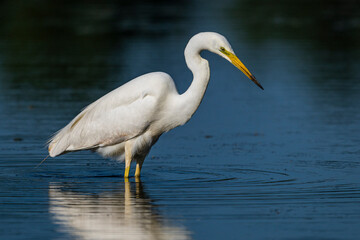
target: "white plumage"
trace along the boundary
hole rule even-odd
[[[241,70],[260,87],[261,86],[235,55],[228,41],[221,34],[207,32],[198,34],[191,38],[185,50],[185,57],[187,65],[194,75],[193,82],[187,91],[180,95],[177,91],[173,80],[168,74],[161,72],[148,73],[132,80],[107,94],[88,106],[50,140],[49,149],[49,156],[54,157],[67,152],[89,149],[93,149],[105,157],[110,157],[125,161],[126,166],[125,177],[129,175],[130,164],[132,160],[137,160],[137,167],[135,175],[139,177],[142,164],[152,145],[157,141],[161,134],[186,123],[197,109],[204,95],[210,76],[208,61],[199,56],[202,50],[208,50],[225,58]]]

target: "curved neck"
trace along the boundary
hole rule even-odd
[[[187,117],[186,122],[192,116],[199,106],[202,100],[208,85],[210,77],[210,72],[209,65],[208,61],[204,59],[200,56],[200,52],[205,49],[198,44],[197,45],[197,41],[190,41],[187,46],[185,50],[185,58],[188,68],[192,71],[193,75],[193,80],[189,88],[180,96],[181,100],[181,110],[185,115]]]

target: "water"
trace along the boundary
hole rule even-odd
[[[354,1],[266,1],[233,1],[210,2],[198,1],[158,2],[133,1],[98,3],[39,1],[1,1],[0,6],[0,166],[0,239],[357,239],[359,235],[360,205],[359,151],[360,135],[360,72],[358,67],[360,58],[360,5]],[[191,74],[186,68],[182,53],[188,39],[197,32],[210,30],[224,34],[245,64],[257,77],[266,90],[262,92],[239,71],[222,59],[209,53],[202,54],[211,62],[211,81],[200,108],[188,124],[163,135],[153,148],[145,162],[140,183],[131,177],[127,183],[122,178],[124,167],[122,163],[104,159],[90,152],[79,152],[48,160],[38,168],[34,168],[47,154],[45,144],[50,135],[63,126],[87,104],[127,81],[146,72],[162,70],[172,75],[180,91],[184,91],[190,84]]]

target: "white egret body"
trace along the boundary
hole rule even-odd
[[[119,160],[125,160],[125,177],[129,176],[130,165],[131,161],[136,160],[137,164],[135,176],[140,176],[141,167],[152,146],[163,133],[186,123],[196,111],[202,100],[210,78],[210,71],[208,61],[199,56],[201,51],[208,50],[221,56],[237,67],[261,88],[261,86],[236,56],[226,38],[217,33],[206,32],[197,34],[191,38],[185,49],[185,58],[187,65],[193,74],[193,81],[185,93],[179,94],[172,79],[168,74],[161,72],[148,73],[132,80],[107,94],[88,106],[50,140],[49,147],[49,156],[54,157],[67,152],[90,149],[95,150],[103,156],[115,158]]]

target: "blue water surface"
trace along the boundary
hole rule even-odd
[[[1,239],[255,239],[263,240],[280,239],[358,239],[360,216],[360,67],[360,4],[355,1],[267,1],[263,0],[187,1],[64,1],[0,1],[0,235]],[[152,71],[165,71],[172,76],[180,92],[184,92],[191,83],[192,75],[185,65],[183,51],[189,38],[200,31],[216,31],[226,36],[239,57],[266,89],[261,90],[228,62],[211,53],[201,54],[210,62],[211,80],[200,108],[187,124],[163,135],[151,151],[144,164],[141,181],[131,177],[127,183],[123,178],[124,164],[104,158],[89,151],[73,153],[46,160],[40,167],[34,168],[47,154],[46,143],[52,134],[64,126],[85,106],[115,88],[137,76]]]

